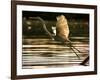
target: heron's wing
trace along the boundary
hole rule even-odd
[[[57,36],[58,36],[64,39],[65,40],[67,40],[69,35],[69,28],[67,20],[65,17],[66,16],[62,16],[62,15],[57,18],[56,28],[56,32]]]

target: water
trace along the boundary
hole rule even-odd
[[[77,48],[79,50],[80,50],[81,53],[80,54],[77,50],[76,53],[79,55],[80,59],[76,56],[76,54],[70,49],[71,48],[65,45],[60,42],[52,40],[46,37],[38,37],[34,36],[36,37],[32,36],[34,37],[24,37],[23,40],[22,56],[22,68],[27,69],[41,68],[56,67],[64,67],[78,65],[89,55],[89,42],[88,37],[71,37],[71,39],[73,46]]]

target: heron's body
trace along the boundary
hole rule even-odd
[[[69,29],[67,20],[64,15],[59,16],[57,17],[56,30],[56,36],[60,37],[62,41],[63,38],[63,41],[67,41],[69,36]]]

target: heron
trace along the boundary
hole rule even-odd
[[[32,17],[32,19],[37,19],[41,21],[43,25],[43,28],[50,38],[52,40],[58,41],[69,47],[75,54],[78,58],[79,60],[80,58],[81,57],[77,54],[76,50],[77,51],[80,53],[81,53],[80,50],[78,50],[74,45],[73,47],[72,42],[73,41],[69,40],[69,28],[67,20],[64,15],[60,15],[60,16],[57,16],[57,21],[55,29],[56,27],[56,31],[52,25],[52,29],[54,33],[54,35],[51,35],[53,34],[49,31],[48,30],[44,20],[40,17]],[[64,19],[60,22],[65,22],[64,27],[65,25],[66,29],[59,28],[61,27],[58,25],[60,20],[60,17],[61,17]],[[60,31],[61,33],[61,31],[64,32],[65,30],[65,33],[61,35]],[[62,24],[63,23],[60,24],[61,26]]]

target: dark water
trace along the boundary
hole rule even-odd
[[[89,42],[88,37],[71,37],[70,40],[72,41],[72,45],[80,51],[79,53],[77,50],[75,50],[78,55],[79,55],[80,59],[77,56],[70,47],[65,45],[60,42],[52,40],[46,37],[38,37],[34,36],[36,37],[23,37],[23,46],[22,50],[23,48],[22,55],[22,68],[27,69],[41,68],[54,67],[64,67],[78,65],[89,55]]]

